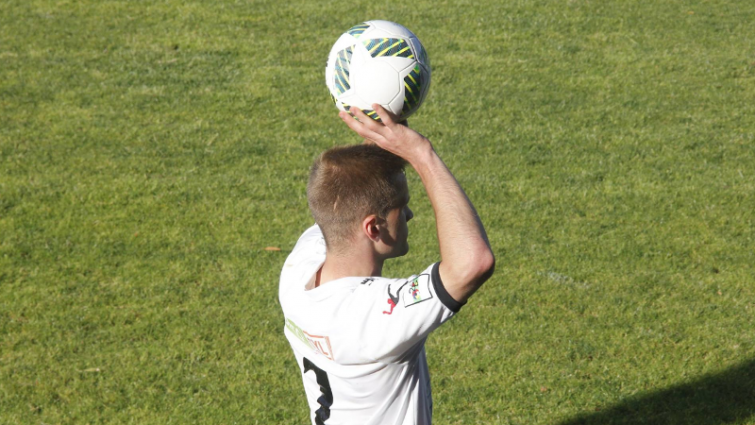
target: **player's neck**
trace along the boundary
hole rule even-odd
[[[384,260],[373,256],[345,256],[328,253],[322,267],[316,276],[315,287],[323,285],[340,278],[347,277],[358,277],[381,276]]]

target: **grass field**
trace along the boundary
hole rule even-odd
[[[319,4],[305,1],[147,1],[5,0],[0,3],[0,424],[305,424],[308,419],[301,379],[284,336],[277,292],[279,270],[301,231],[311,223],[304,193],[309,164],[322,149],[358,141],[339,120],[322,81],[328,49],[342,31],[367,19],[399,21],[419,35],[431,57],[434,78],[428,99],[410,124],[431,139],[478,207],[497,257],[497,272],[457,317],[427,340],[437,424],[755,424],[755,4],[750,0],[589,0],[433,1]],[[438,260],[432,211],[416,174],[409,172],[415,218],[410,225],[411,254],[387,265],[386,275],[409,275]]]

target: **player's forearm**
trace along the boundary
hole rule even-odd
[[[431,148],[425,150],[410,161],[422,180],[435,213],[441,258],[440,272],[445,287],[457,301],[463,302],[491,275],[494,265],[494,259],[485,230],[474,207],[455,178],[437,154]]]

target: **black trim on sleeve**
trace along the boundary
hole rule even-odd
[[[462,303],[457,301],[448,293],[446,289],[443,285],[439,272],[439,264],[441,263],[436,263],[433,267],[431,273],[431,277],[433,285],[435,292],[438,296],[440,301],[448,308],[456,314],[466,302]]]

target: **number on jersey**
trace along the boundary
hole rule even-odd
[[[326,372],[315,365],[308,358],[303,358],[304,374],[311,370],[315,372],[316,378],[316,382],[319,384],[322,395],[317,400],[321,407],[315,412],[315,421],[316,425],[325,425],[324,423],[330,416],[330,408],[333,403],[333,397],[328,377]]]

